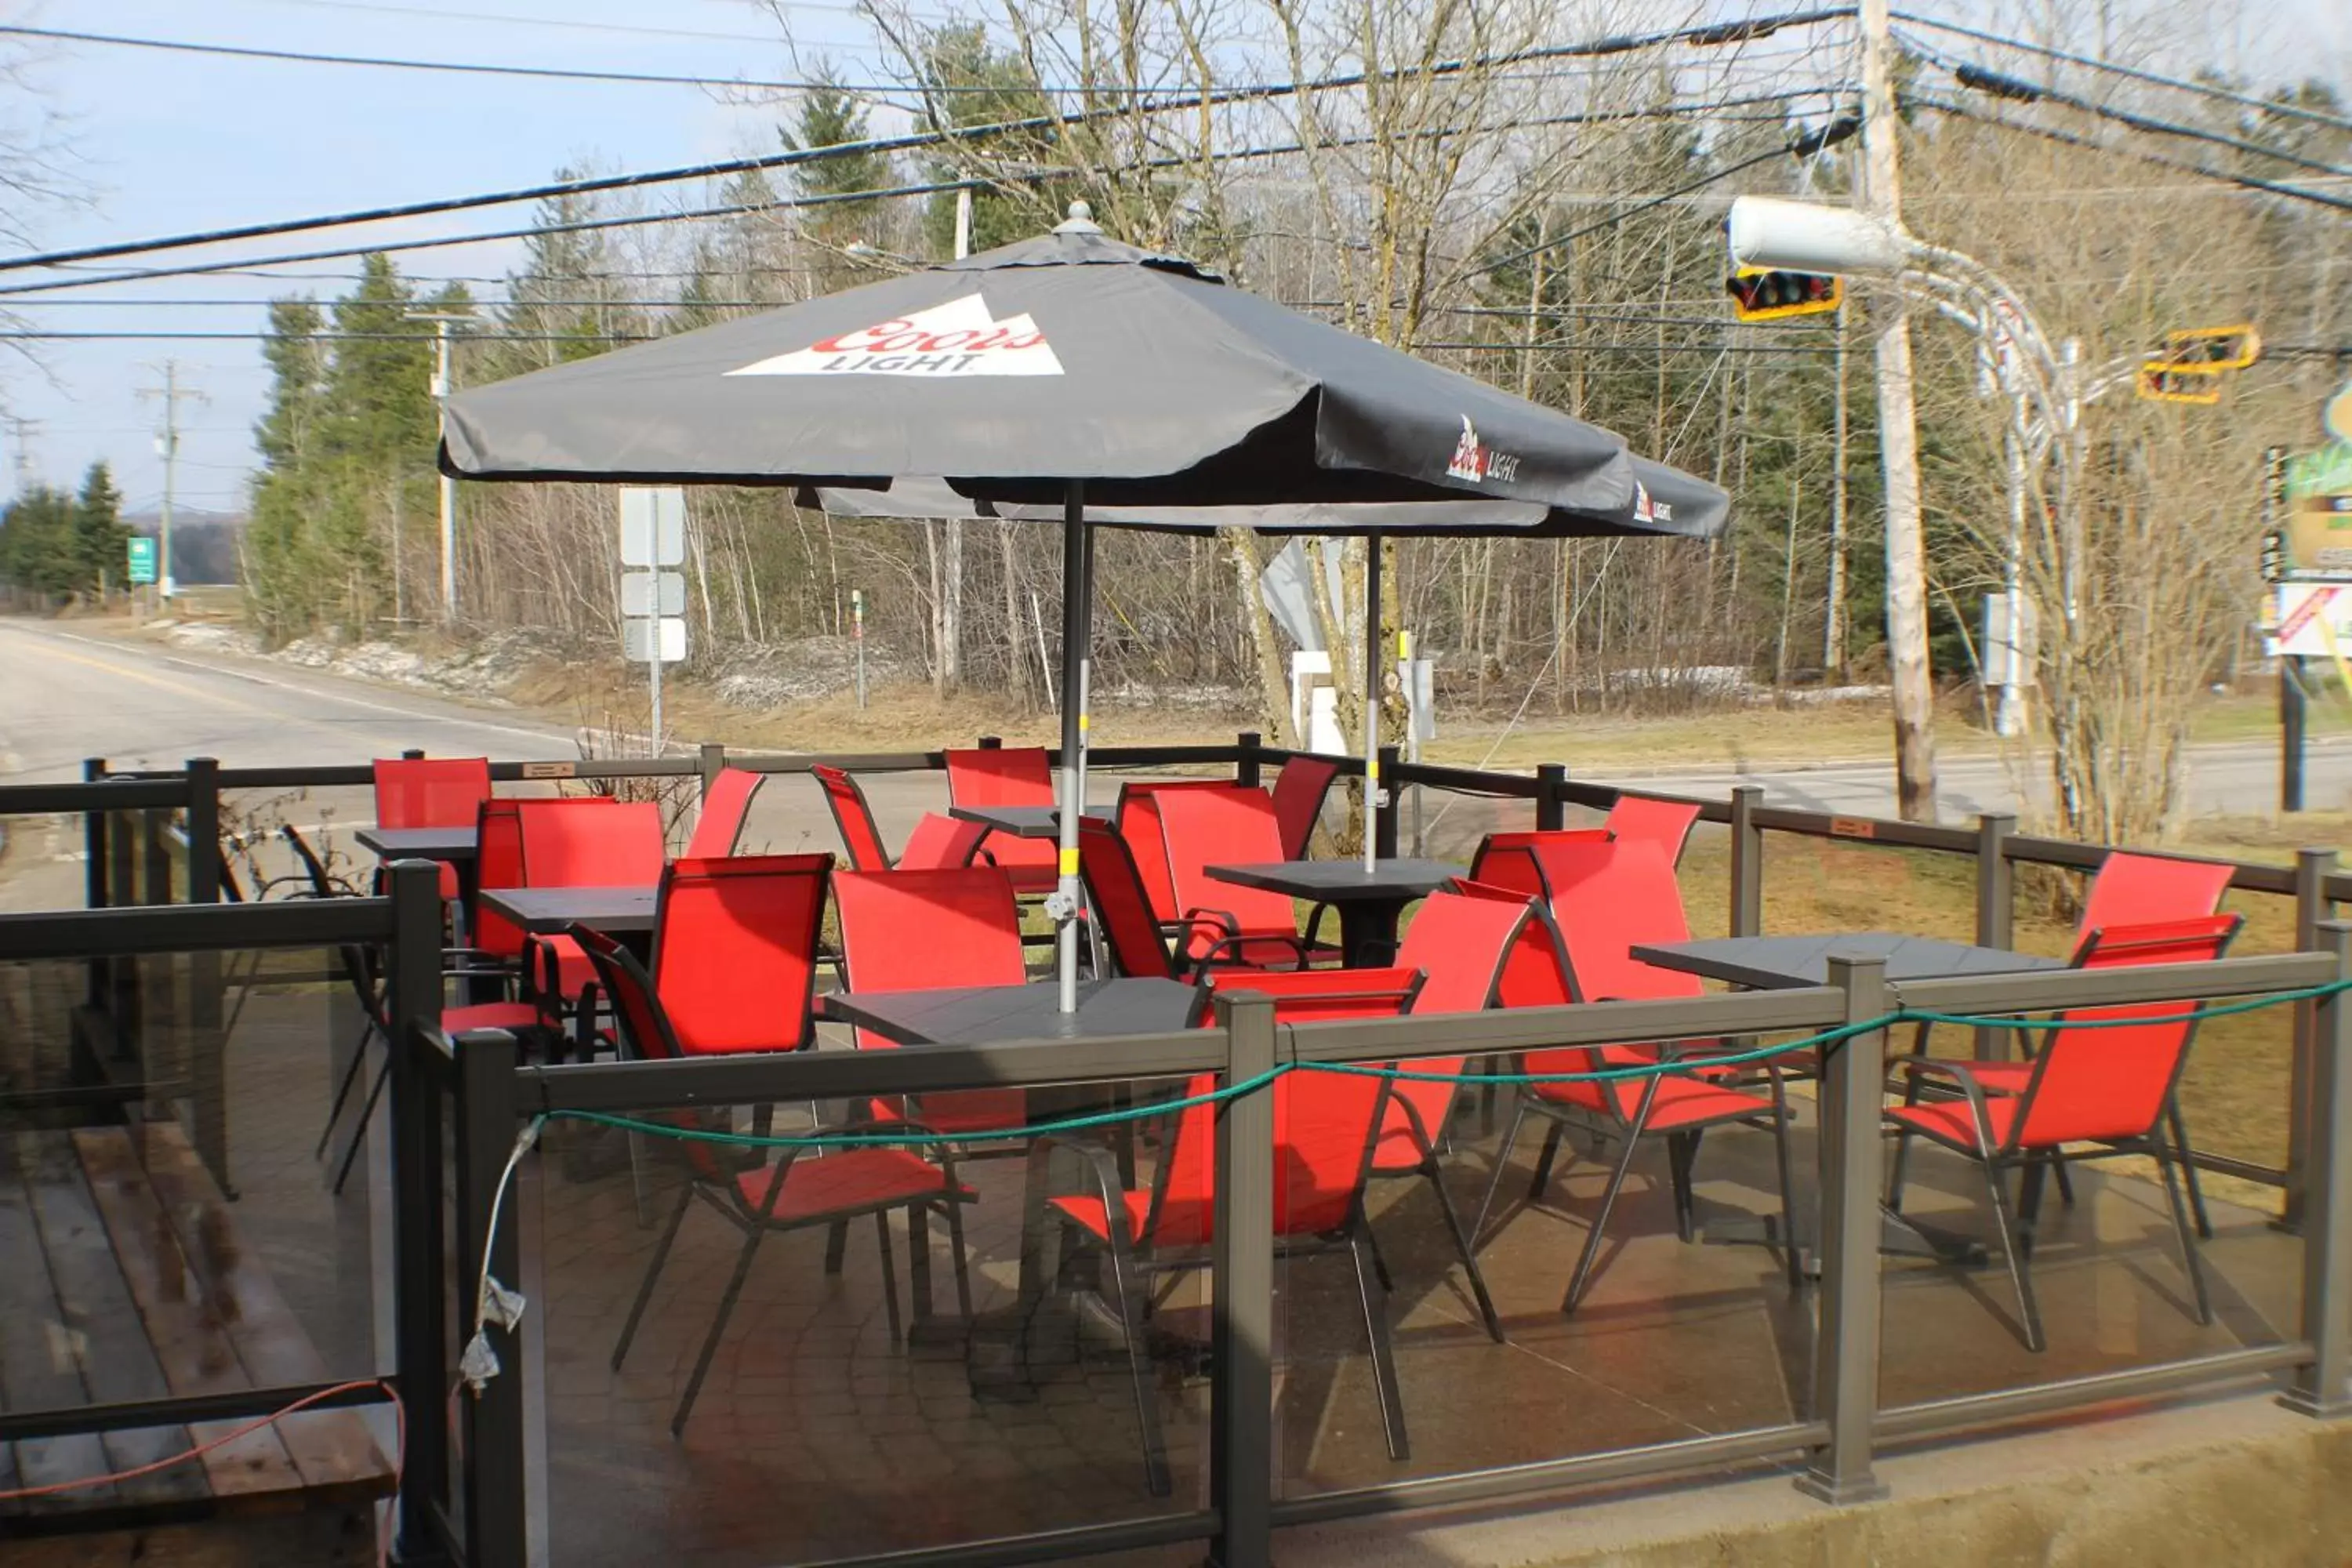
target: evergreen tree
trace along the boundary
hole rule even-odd
[[[838,199],[891,186],[895,174],[887,154],[860,148],[789,165],[793,192],[803,200],[822,203],[800,210],[801,233],[821,246],[837,252],[856,242],[876,243],[877,208],[871,201]],[[841,86],[829,63],[820,59],[815,65],[812,85],[800,97],[794,124],[779,132],[784,148],[796,152],[858,145],[871,139],[866,109]]]
[[[131,533],[121,519],[121,498],[106,462],[100,460],[89,465],[73,509],[71,521],[71,552],[75,591],[96,595],[101,602],[110,585],[127,576],[127,543]]]
[[[0,514],[0,578],[21,592],[47,597],[69,594],[75,587],[73,565],[73,499],[68,493],[47,485],[37,485],[25,491]]]

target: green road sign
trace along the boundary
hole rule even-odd
[[[150,537],[135,536],[127,541],[127,561],[128,581],[134,585],[153,584],[157,579],[157,541]]]

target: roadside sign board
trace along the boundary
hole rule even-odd
[[[2338,648],[2352,647],[2352,588],[2336,584],[2287,582],[2277,585],[2276,622],[2268,638],[2268,652],[2276,657],[2328,658]]]
[[[682,616],[686,610],[686,586],[683,574],[672,571],[624,571],[621,580],[621,610],[625,617]]]
[[[659,617],[632,616],[623,621],[624,658],[633,662],[681,663],[688,656],[687,623],[683,617],[667,616]]]
[[[2288,460],[2285,482],[2287,518],[2285,574],[2288,579],[2352,581],[2352,444],[2337,443]]]
[[[621,565],[632,569],[677,567],[684,562],[686,507],[684,489],[677,488],[624,487],[619,491],[620,544]]]
[[[151,537],[134,536],[127,541],[127,581],[133,585],[147,585],[156,583],[158,573],[158,552],[156,540]]]

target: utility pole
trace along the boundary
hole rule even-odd
[[[440,586],[444,623],[455,623],[457,612],[455,567],[455,522],[456,486],[454,479],[444,471],[438,475]],[[446,439],[446,399],[451,392],[451,326],[473,321],[474,317],[463,314],[410,311],[404,319],[436,324],[436,364],[430,389],[436,405],[439,435]]]
[[[1893,691],[1899,811],[1907,820],[1932,820],[1936,813],[1932,672],[1929,664],[1924,547],[1911,341],[1905,303],[1898,289],[1889,286],[1871,300],[1877,331],[1875,347],[1879,429],[1885,491],[1887,584],[1886,617]],[[1893,93],[1891,23],[1888,0],[1859,0],[1864,60],[1864,207],[1892,233],[1901,234],[1898,122]]]
[[[20,499],[30,492],[36,482],[37,467],[32,442],[40,430],[40,422],[18,416],[7,416],[4,422],[9,426],[14,450],[13,463],[16,494]]]
[[[964,526],[963,519],[951,517],[944,521],[941,541],[941,580],[940,595],[940,675],[943,688],[952,690],[961,685]],[[961,260],[970,256],[973,221],[972,192],[967,188],[957,191],[953,240],[954,258]]]
[[[176,360],[166,359],[160,369],[164,382],[161,388],[140,388],[138,395],[143,400],[159,399],[163,405],[163,428],[157,438],[157,449],[163,460],[163,483],[159,521],[158,569],[158,595],[167,603],[176,591],[173,563],[172,534],[175,491],[176,458],[179,443],[178,408],[182,400],[209,402],[201,392],[180,385]]]

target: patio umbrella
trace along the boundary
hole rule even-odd
[[[1681,531],[1658,519],[1621,439],[1606,431],[1232,288],[1194,263],[1109,241],[1079,207],[1053,234],[824,298],[450,395],[441,466],[461,479],[657,484],[791,485],[888,491],[901,479],[938,479],[970,501],[1057,509],[1064,526],[1063,816],[1056,912],[1064,1005],[1075,1007],[1077,812],[1091,577],[1087,509],[1402,507],[1381,531],[1408,531],[1417,503],[1456,503],[1417,514],[1437,531],[1465,531],[1459,502],[1513,502],[1510,512],[1465,530],[1532,535]]]

